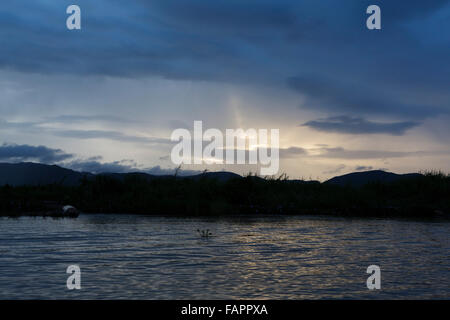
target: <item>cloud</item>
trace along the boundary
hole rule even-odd
[[[168,123],[168,127],[173,130],[178,129],[191,129],[191,125],[188,125],[185,121],[179,120],[169,120]]]
[[[287,148],[280,148],[279,150],[279,154],[281,158],[290,158],[299,156],[303,155],[307,155],[307,153],[306,149],[299,147],[291,147]]]
[[[395,158],[414,157],[440,155],[447,155],[450,153],[444,150],[428,151],[424,151],[420,150],[416,151],[399,151],[381,150],[359,149],[346,149],[342,147],[330,147],[304,148],[293,146],[292,147],[282,148],[278,149],[280,158],[285,159],[291,159],[299,157],[318,158],[351,160],[358,159],[364,160],[367,159],[384,159]],[[236,160],[238,151],[244,151],[245,159],[249,159],[249,149],[233,149],[234,155],[234,159]],[[160,160],[169,159],[164,157],[163,156]],[[259,153],[258,148],[255,152]]]
[[[324,111],[364,114],[405,115],[416,118],[435,115],[441,113],[448,112],[448,104],[437,106],[433,105],[429,102],[420,103],[420,99],[416,102],[406,101],[405,96],[395,93],[389,92],[381,86],[376,86],[377,90],[362,84],[357,84],[350,81],[347,82],[343,79],[312,76],[304,76],[300,77],[292,77],[287,80],[288,86],[303,95],[306,100],[305,105],[310,108],[314,108]]]
[[[76,171],[94,173],[92,174],[107,173],[119,173],[140,172],[155,175],[173,175],[177,168],[161,168],[160,166],[148,167],[143,167],[133,160],[126,159],[117,161],[107,162],[101,162],[102,156],[96,156],[85,159],[76,158],[76,155],[67,153],[60,149],[54,149],[44,146],[19,145],[15,144],[4,144],[0,146],[0,161],[7,162],[24,162],[31,161],[46,164],[56,164]],[[178,174],[181,176],[188,176],[201,173],[203,171],[179,169]]]
[[[112,115],[79,115],[67,114],[69,115],[64,115],[48,117],[41,123],[61,123],[65,124],[70,123],[102,122],[108,122],[116,124],[119,123],[123,124],[124,123],[128,123],[133,124],[137,122],[137,121],[125,118],[126,117],[120,117]]]
[[[151,9],[156,9],[168,21],[177,25],[187,25],[196,30],[203,30],[203,32],[219,32],[236,35],[238,34],[260,33],[261,29],[271,29],[275,28],[282,29],[289,28],[294,26],[297,18],[295,13],[292,9],[292,4],[287,1],[275,1],[259,0],[256,4],[250,1],[244,2],[239,0],[217,1],[193,0],[187,1],[165,0],[163,1],[157,1],[150,5]],[[210,30],[204,30],[205,26]]]
[[[94,173],[92,174],[105,173],[126,173],[128,172],[139,171],[135,162],[127,160],[116,161],[103,163],[99,161],[102,157],[96,157],[85,160],[78,159],[73,161],[64,163],[63,166],[71,169],[76,171]]]
[[[428,15],[434,12],[447,4],[448,4],[448,0],[437,0],[429,1],[425,3],[420,0],[409,0],[407,6],[402,5],[398,3],[391,1],[384,1],[380,4],[383,9],[383,15],[388,19],[394,21],[396,20],[403,21],[411,19],[417,19]]]
[[[373,170],[373,167],[371,166],[357,166],[356,168],[355,166],[355,171],[368,171]]]
[[[174,127],[184,127],[195,119],[213,120],[214,127],[223,128],[234,120],[230,106],[235,103],[244,124],[271,123],[287,133],[298,112],[292,108],[296,98],[302,114],[314,115],[304,125],[312,129],[338,133],[402,135],[423,122],[423,137],[430,148],[439,148],[435,138],[426,136],[426,130],[435,130],[442,140],[446,137],[445,130],[433,125],[430,118],[450,113],[450,55],[448,19],[450,2],[442,0],[430,1],[412,0],[406,5],[401,1],[377,0],[382,9],[382,31],[370,31],[365,28],[366,10],[371,0],[351,1],[322,0],[319,7],[316,0],[216,0],[128,0],[76,0],[82,11],[82,31],[68,31],[65,24],[67,2],[62,1],[22,0],[4,2],[0,13],[0,36],[2,43],[0,54],[0,111],[3,117],[14,122],[0,122],[0,131],[6,141],[24,141],[31,144],[50,143],[68,150],[70,142],[76,152],[86,152],[101,139],[141,144],[142,148],[159,144],[169,145],[168,139],[147,135],[147,129],[157,132],[165,132]],[[331,150],[321,150],[325,157],[364,158],[418,156],[422,153],[394,153],[383,150]],[[279,150],[282,157],[316,157],[301,148]],[[141,161],[160,156],[159,150],[147,149]],[[109,143],[102,146],[103,150],[124,147],[123,143]],[[298,137],[291,145],[306,144],[310,137]],[[376,137],[378,147],[390,137]],[[409,137],[404,137],[405,146],[413,144]],[[347,119],[340,117],[317,119],[335,115],[347,115]],[[25,123],[43,118],[43,123]],[[424,162],[425,166],[434,166],[437,162]],[[144,119],[151,120],[153,124],[140,122]],[[143,156],[143,152],[133,152],[135,156]],[[85,140],[73,145],[74,140]]]
[[[339,64],[339,55],[349,61],[344,66],[348,72],[353,73],[357,64],[377,56],[376,68],[386,69],[386,56],[397,56],[393,52],[407,53],[411,56],[423,53],[406,31],[401,24],[404,20],[422,18],[431,15],[445,6],[446,0],[413,2],[407,6],[393,1],[383,1],[383,20],[391,27],[383,30],[383,37],[368,33],[364,26],[365,10],[371,1],[348,2],[324,0],[319,9],[316,1],[268,0],[248,1],[230,0],[226,1],[192,0],[188,1],[158,0],[151,1],[131,0],[126,2],[103,0],[92,1],[84,0],[76,1],[82,10],[82,29],[78,31],[67,31],[65,24],[67,3],[32,0],[6,2],[2,7],[0,23],[0,36],[4,41],[0,55],[0,67],[28,72],[49,73],[91,74],[134,78],[149,75],[153,75],[176,79],[238,80],[251,75],[254,80],[259,79],[261,72],[270,72],[274,69],[290,73],[294,70],[318,70],[322,72],[329,67],[331,74]],[[323,50],[329,45],[333,47],[336,57]],[[397,50],[386,50],[385,42],[391,42]],[[347,52],[351,56],[361,53],[359,60],[348,59]],[[404,64],[410,62],[400,53]],[[426,61],[427,65],[439,62]],[[324,53],[330,58],[324,61]]]
[[[54,149],[43,146],[17,145],[18,144],[4,144],[0,146],[0,161],[13,162],[35,161],[50,164],[56,163],[70,159],[74,157],[74,154],[69,154],[65,152],[60,149]]]
[[[351,134],[378,134],[403,135],[408,130],[421,124],[418,122],[409,121],[385,123],[369,121],[363,118],[347,116],[338,116],[309,121],[301,125],[320,131],[327,132],[333,132]]]
[[[15,144],[4,144],[0,146],[0,161],[9,162],[22,162],[31,161],[46,164],[57,164],[78,171],[95,173],[106,172],[119,172],[119,173],[139,170],[136,163],[131,160],[125,160],[103,163],[99,161],[103,158],[100,156],[96,156],[85,160],[76,158],[76,155],[67,153],[60,149],[55,149],[43,146],[19,145]]]
[[[324,0],[319,10],[316,1],[269,0],[247,1],[232,0],[224,1],[196,0],[187,1],[159,0],[152,1],[130,0],[126,2],[101,0],[94,1],[80,0],[76,3],[82,8],[82,31],[67,31],[65,24],[67,3],[33,0],[9,1],[3,5],[0,22],[0,36],[3,41],[0,53],[0,69],[31,73],[67,75],[78,77],[92,76],[133,78],[153,77],[220,82],[263,84],[284,90],[287,81],[290,88],[307,98],[303,107],[340,114],[359,114],[406,115],[413,120],[450,112],[450,96],[447,85],[450,81],[450,47],[434,44],[423,45],[424,36],[415,31],[423,28],[436,34],[450,34],[449,30],[437,30],[438,25],[427,21],[437,13],[449,11],[448,1],[412,1],[406,6],[396,1],[382,1],[383,23],[387,26],[380,32],[370,32],[365,27],[366,9],[370,1],[340,1]]]
[[[324,148],[318,149],[320,152],[320,154],[314,156],[319,157],[333,159],[376,159],[395,158],[399,158],[411,156],[423,156],[433,154],[435,154],[431,152],[421,151],[413,151],[409,152],[401,151],[374,150],[348,150],[341,147],[334,148]]]
[[[142,143],[149,144],[165,144],[170,145],[174,143],[171,140],[167,138],[150,137],[127,135],[122,133],[118,131],[98,130],[81,130],[59,129],[49,129],[48,131],[58,136],[71,138],[84,139],[106,139],[119,141],[124,142]]]
[[[95,174],[104,173],[126,173],[135,172],[146,173],[152,175],[174,175],[177,169],[175,168],[163,168],[159,166],[144,168],[132,160],[125,160],[100,163],[101,157],[96,157],[85,160],[77,160],[62,164],[63,166],[77,171],[88,172]],[[179,176],[189,176],[201,173],[203,171],[181,169],[177,171]]]
[[[332,169],[325,171],[322,172],[322,173],[327,175],[336,174],[342,172],[346,167],[346,165],[342,164]]]
[[[168,138],[145,136],[129,135],[119,131],[109,130],[94,130],[72,129],[63,129],[52,127],[55,123],[72,124],[70,123],[82,122],[88,119],[92,119],[90,116],[63,116],[59,117],[48,118],[44,121],[26,122],[11,122],[1,119],[0,118],[1,130],[9,129],[36,134],[48,133],[49,134],[60,137],[82,139],[105,139],[123,142],[139,143],[155,145],[173,145],[174,143]],[[115,117],[94,117],[94,119],[118,122],[121,120]],[[73,118],[73,122],[69,120]]]
[[[279,157],[287,159],[294,158],[301,156],[307,156],[308,154],[307,150],[301,147],[291,146],[292,147],[273,149],[276,151],[278,151]],[[234,158],[233,158],[236,163],[238,154],[243,152],[243,154],[246,160],[250,159],[250,151],[247,147],[247,149],[232,148],[234,149],[228,149],[233,151]],[[271,155],[272,149],[269,145],[268,149],[256,148],[252,151],[259,157],[260,152]],[[226,153],[227,149],[225,148],[223,150],[223,156],[226,157]],[[218,159],[220,164],[223,159]],[[161,161],[165,159],[160,158]],[[204,143],[207,144],[209,143]]]

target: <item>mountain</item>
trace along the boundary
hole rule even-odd
[[[380,170],[372,170],[374,171],[358,172],[352,173],[340,176],[335,177],[325,182],[325,183],[338,185],[343,186],[347,186],[360,187],[368,183],[375,182],[379,182],[388,183],[396,181],[403,179],[414,178],[422,175],[417,173],[403,174],[397,174]]]
[[[193,176],[187,177],[185,178],[191,178],[197,180],[203,178],[211,179],[215,179],[221,182],[225,182],[231,179],[238,178],[243,178],[239,175],[231,172],[221,171],[219,172],[207,172],[198,174]]]
[[[198,180],[204,178],[211,179],[215,179],[221,182],[225,182],[231,179],[236,178],[242,178],[240,175],[230,172],[221,171],[223,172],[206,172],[190,176],[178,176],[179,179],[189,179]],[[98,175],[103,175],[117,179],[123,181],[127,177],[133,176],[134,177],[138,177],[144,179],[148,181],[156,179],[162,179],[173,178],[173,175],[155,175],[149,174],[142,172],[132,172],[128,173],[102,173]]]
[[[73,186],[78,185],[83,177],[94,178],[95,174],[79,172],[53,165],[49,165],[34,163],[0,163],[0,186],[7,184],[14,186],[29,185],[37,185],[60,184],[66,186]],[[377,170],[376,171],[358,172],[332,178],[324,183],[343,186],[350,185],[350,186],[359,187],[371,182],[391,182],[406,178],[416,177],[422,175],[416,173],[410,174],[398,174]],[[191,179],[198,180],[203,178],[214,179],[223,182],[236,178],[243,178],[239,175],[231,172],[222,171],[220,172],[207,172],[189,176],[179,176],[180,179]],[[153,175],[142,172],[134,172],[130,173],[102,173],[97,175],[103,175],[123,181],[127,177],[132,176],[142,178],[146,180],[165,179],[173,177],[172,175]],[[316,181],[289,180],[290,183],[320,183]],[[252,177],[255,179],[263,179],[259,177]]]
[[[83,173],[60,167],[56,165],[48,165],[36,163],[0,163],[0,186],[8,184],[12,186],[33,185],[37,185],[60,184],[66,186],[73,186],[78,185],[83,177],[94,178],[96,175],[89,173]],[[127,177],[138,177],[148,181],[156,179],[165,179],[173,177],[173,175],[153,175],[142,172],[132,172],[128,173],[101,173],[97,176],[107,176],[122,181]],[[221,182],[227,181],[233,178],[242,178],[237,174],[229,172],[207,172],[191,176],[180,176],[179,178],[193,179],[197,180],[202,178],[215,179]]]
[[[141,172],[130,172],[128,173],[100,173],[96,175],[99,176],[105,176],[116,179],[122,181],[123,181],[128,177],[134,177],[142,179],[148,181],[159,178],[161,178],[161,179],[170,177],[172,176],[166,175],[160,175],[162,176],[152,175],[147,173]]]
[[[49,165],[34,163],[0,163],[0,186],[7,184],[14,186],[29,185],[37,185],[60,184],[67,186],[72,186],[77,185],[82,178],[86,176],[88,177],[93,175],[89,173],[83,173],[64,168],[54,165]]]

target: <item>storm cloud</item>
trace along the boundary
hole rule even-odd
[[[157,166],[159,158],[168,153],[170,132],[173,128],[190,127],[193,120],[201,120],[218,128],[269,126],[281,130],[280,156],[293,163],[299,158],[317,159],[316,163],[328,161],[329,172],[341,165],[342,160],[398,158],[397,166],[401,168],[405,157],[414,158],[410,166],[441,166],[446,164],[448,144],[448,126],[445,120],[450,118],[450,0],[376,1],[382,12],[382,30],[366,29],[367,9],[374,1],[296,0],[128,0],[77,0],[82,16],[82,29],[69,31],[66,27],[68,1],[17,0],[5,2],[0,9],[0,103],[2,142],[14,141],[18,146],[5,148],[4,161],[33,161],[71,163],[74,168],[93,171],[166,170]],[[84,160],[55,148],[30,146],[42,144],[56,146],[89,157],[101,153],[105,158]],[[415,161],[424,154],[435,154],[433,161]],[[364,147],[370,139],[377,139],[374,149]],[[120,160],[134,157],[142,166]],[[313,152],[308,147],[327,143]],[[346,164],[346,168],[354,168],[356,163]],[[324,172],[318,163],[316,173]]]
[[[125,7],[122,2],[101,0],[95,1],[80,0],[76,3],[82,8],[82,30],[68,31],[65,25],[67,3],[38,0],[19,0],[3,4],[0,13],[0,37],[3,41],[0,56],[0,68],[33,73],[112,76],[132,78],[150,76],[179,79],[236,82],[269,83],[276,87],[287,86],[308,98],[304,107],[342,113],[357,112],[361,114],[392,114],[416,118],[426,117],[448,112],[450,107],[450,95],[446,84],[450,83],[450,47],[446,44],[450,38],[450,23],[445,18],[436,26],[429,17],[450,15],[450,2],[444,0],[428,1],[409,1],[407,5],[397,1],[378,1],[383,13],[383,29],[379,32],[370,32],[365,28],[366,10],[371,1],[339,1],[323,0],[319,10],[316,1],[270,0],[253,1],[165,0],[148,1],[130,0]]]

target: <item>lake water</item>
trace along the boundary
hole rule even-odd
[[[449,241],[450,223],[443,221],[419,221],[333,218],[329,217],[273,217],[183,218],[122,215],[81,215],[76,219],[24,218],[0,218],[0,299],[245,299],[338,299],[345,298],[382,299],[401,298],[450,299],[450,246]],[[378,265],[381,269],[381,290],[368,290],[366,285],[368,265]],[[66,268],[70,265],[78,265],[81,269],[81,290],[68,290]],[[196,229],[209,229],[213,236],[209,238],[201,238]]]

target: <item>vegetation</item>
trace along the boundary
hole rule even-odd
[[[195,179],[184,178],[175,176],[149,180],[136,175],[130,175],[121,180],[105,175],[100,175],[92,179],[84,178],[79,186],[64,186],[57,184],[41,186],[31,186],[13,187],[6,185],[0,188],[0,215],[18,215],[47,210],[49,206],[71,204],[86,213],[120,213],[182,215],[274,214],[319,214],[371,216],[413,216],[430,217],[438,215],[447,216],[450,210],[450,176],[439,172],[431,172],[406,180],[400,180],[389,183],[369,183],[361,187],[341,186],[325,183],[288,180],[285,175],[275,178],[265,179],[251,175],[241,178],[235,178],[223,181],[206,177]]]

